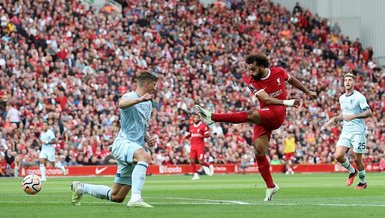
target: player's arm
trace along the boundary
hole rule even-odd
[[[205,125],[204,131],[203,138],[209,138],[210,136],[209,129],[207,125]]]
[[[296,88],[300,90],[306,94],[313,99],[316,99],[317,97],[317,96],[316,92],[311,91],[306,87],[297,79],[293,76],[290,76],[287,81],[289,81],[287,82]]]
[[[333,124],[336,124],[344,119],[342,114],[339,115],[334,117],[327,121],[321,128],[322,131],[323,129],[327,128]]]
[[[135,99],[122,98],[119,100],[118,107],[123,110],[128,108],[134,105],[142,102],[151,100],[154,97],[148,93],[145,94],[139,98]]]
[[[191,133],[189,132],[185,135],[184,139],[188,139],[191,138]]]
[[[269,105],[283,105],[297,107],[299,106],[299,101],[295,99],[285,100],[283,100],[269,96],[263,89],[261,89],[255,93],[255,95],[259,100],[264,102],[265,103]]]
[[[351,121],[351,120],[359,118],[359,119],[368,118],[366,117],[371,117],[373,114],[370,108],[368,107],[363,109],[365,110],[362,113],[349,115],[344,116],[343,119],[347,121]]]

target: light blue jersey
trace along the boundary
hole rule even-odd
[[[344,93],[341,97],[340,95],[339,101],[343,116],[349,115],[358,114],[362,113],[364,110],[369,109],[369,106],[364,95],[363,95],[359,92],[355,90],[354,90],[352,94],[348,96]],[[343,121],[343,128],[342,132],[349,133],[355,133],[357,132],[364,133],[366,132],[366,128],[365,124],[364,119],[357,118],[350,121]]]
[[[42,150],[53,151],[55,150],[54,145],[54,144],[50,143],[55,139],[55,135],[53,131],[49,129],[45,132],[42,132],[40,136],[40,140],[41,140],[43,144],[42,146]]]
[[[120,118],[121,128],[118,135],[114,141],[112,148],[112,152],[117,161],[118,169],[115,177],[114,182],[120,184],[131,185],[131,175],[135,166],[133,163],[133,159],[135,151],[144,147],[145,143],[144,139],[146,134],[146,131],[149,125],[149,121],[151,117],[152,107],[151,101],[146,101],[134,105],[128,108],[124,109],[120,109]],[[140,98],[136,92],[130,92],[123,95],[121,99],[127,99],[132,100]]]
[[[40,152],[39,158],[43,159],[47,159],[48,161],[53,162],[55,161],[55,148],[53,143],[52,145],[52,141],[55,139],[55,135],[53,131],[49,129],[45,132],[42,132],[40,136],[40,140],[42,141],[42,148]]]
[[[366,148],[366,128],[365,124],[364,119],[357,118],[350,121],[343,121],[343,129],[339,139],[336,146],[341,146],[349,148],[353,148],[354,153],[366,153],[367,149]],[[358,91],[354,91],[351,95],[347,96],[346,94],[340,96],[339,100],[343,116],[356,114],[360,114],[365,110],[369,109],[369,105],[368,105],[365,97]]]
[[[116,140],[124,139],[129,141],[134,142],[142,146],[145,144],[144,138],[146,133],[147,128],[149,125],[149,121],[151,117],[152,107],[151,101],[146,101],[134,105],[128,108],[124,109],[120,109],[120,120],[121,128]],[[130,92],[123,95],[121,99],[127,99],[132,100],[140,98],[136,92]]]

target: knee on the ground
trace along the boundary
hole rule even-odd
[[[125,197],[115,196],[113,196],[111,197],[113,202],[122,203],[124,201]]]

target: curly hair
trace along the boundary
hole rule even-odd
[[[251,64],[255,63],[257,66],[261,66],[265,68],[268,68],[270,64],[268,59],[266,55],[260,53],[258,54],[252,54],[248,56],[247,55],[246,62],[247,64]]]

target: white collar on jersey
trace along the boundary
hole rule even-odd
[[[201,121],[197,124],[193,123],[194,127],[198,127],[201,123]]]
[[[265,68],[268,72],[267,76],[263,78],[262,78],[259,80],[264,80],[268,79],[271,73],[270,69],[269,68]]]

